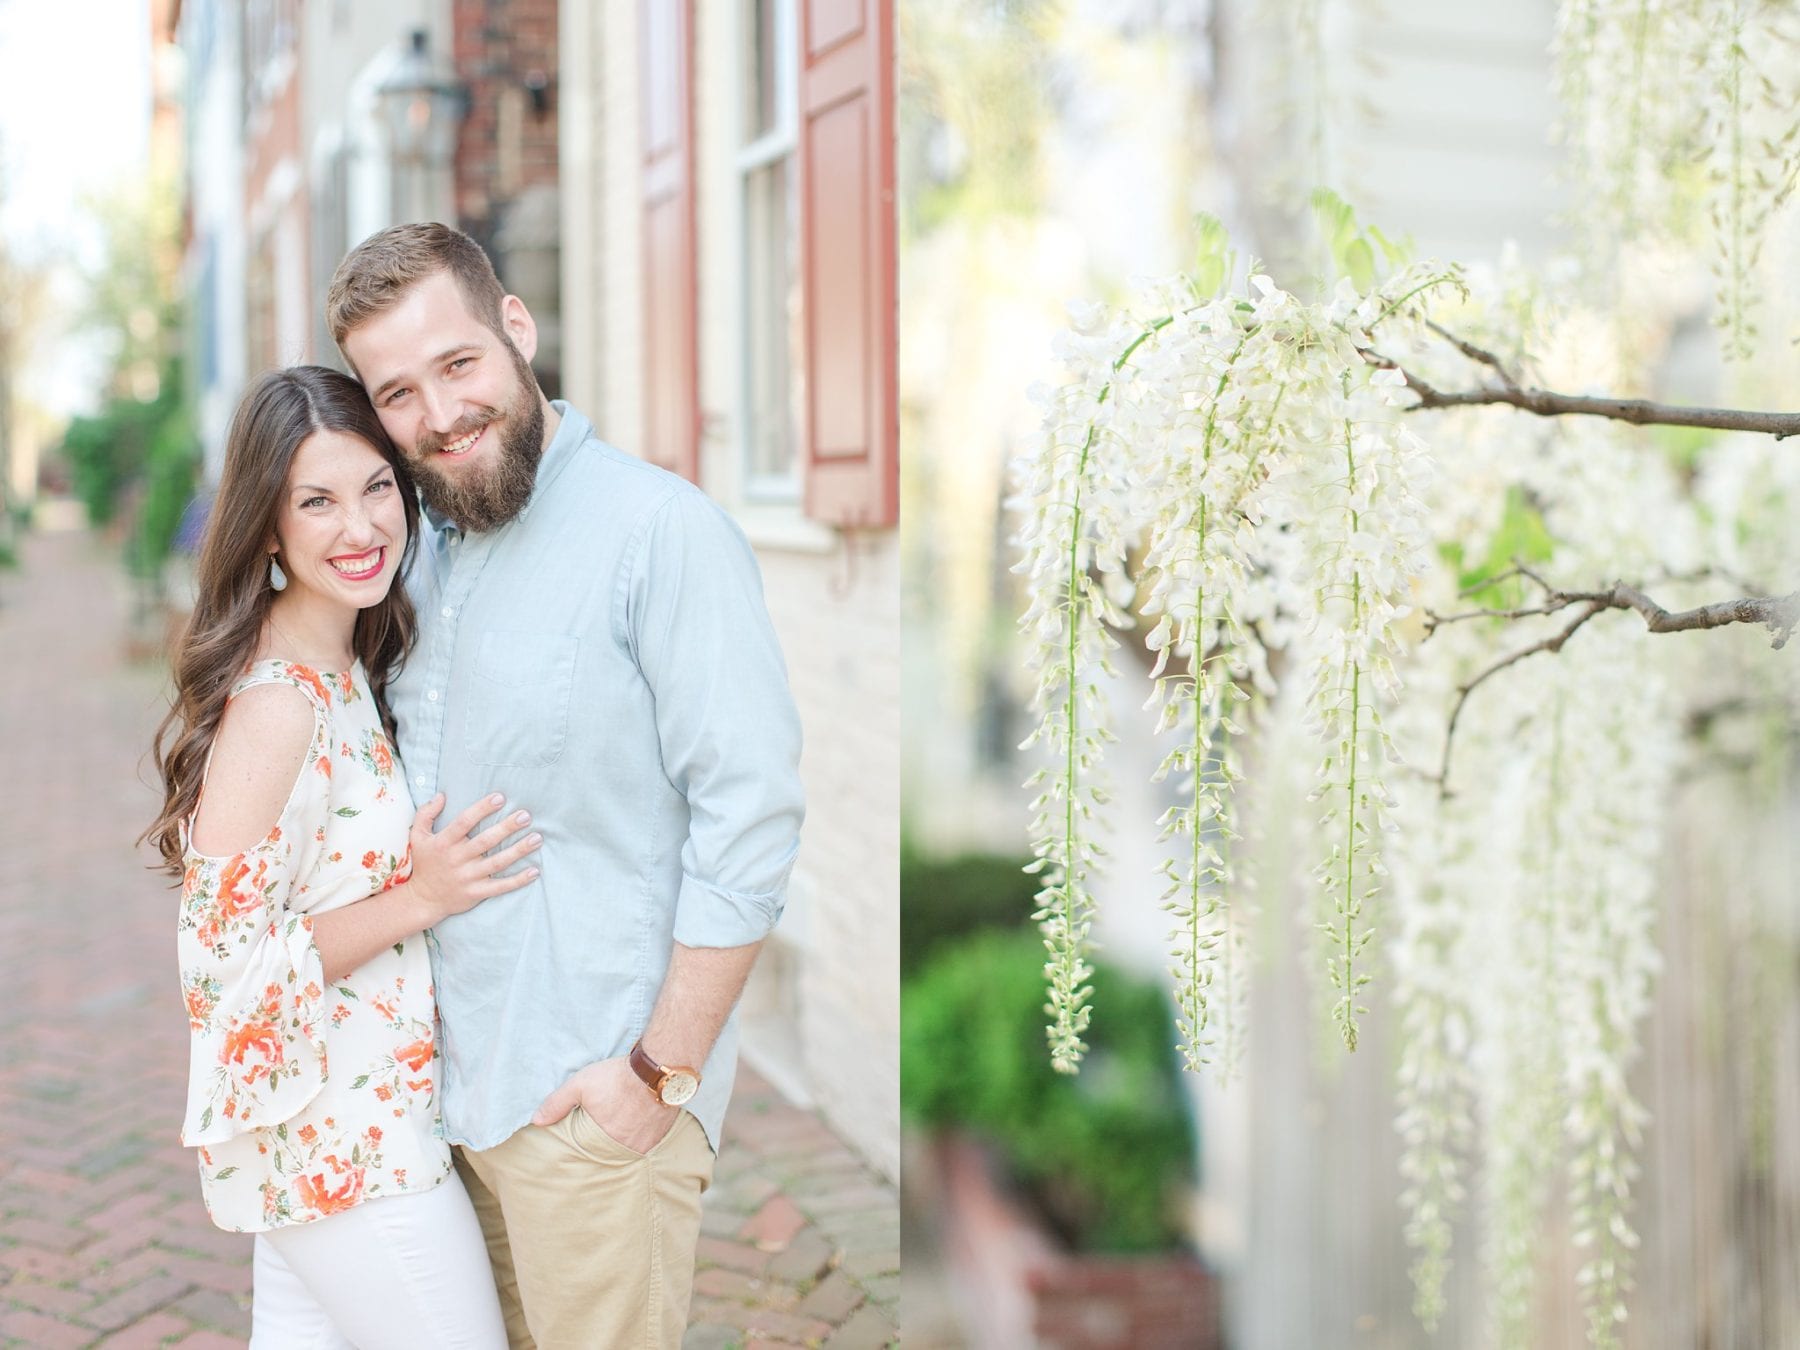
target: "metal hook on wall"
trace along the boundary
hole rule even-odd
[[[838,541],[837,555],[841,561],[829,584],[828,592],[833,601],[847,600],[855,588],[858,577],[857,559],[859,534],[866,524],[867,508],[859,508],[854,519],[848,523],[837,526],[835,530]]]

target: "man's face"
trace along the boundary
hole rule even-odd
[[[488,531],[514,518],[528,501],[543,448],[544,422],[541,394],[527,363],[536,332],[522,304],[509,296],[501,314],[508,337],[495,333],[470,312],[458,285],[448,272],[439,272],[415,285],[398,303],[347,334],[343,347],[388,432],[409,462],[427,503],[468,531]]]

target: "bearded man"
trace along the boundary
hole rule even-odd
[[[356,248],[336,270],[327,303],[333,337],[413,471],[426,509],[411,587],[421,631],[390,693],[413,797],[469,800],[492,789],[531,808],[541,876],[508,898],[447,919],[430,936],[444,1058],[442,1113],[459,1169],[481,1218],[513,1347],[679,1346],[685,1327],[701,1210],[736,1065],[735,1006],[761,943],[780,916],[802,819],[798,722],[753,554],[737,525],[692,484],[603,443],[581,412],[545,399],[530,369],[537,329],[523,302],[504,292],[485,253],[466,235],[437,223],[385,229]]]

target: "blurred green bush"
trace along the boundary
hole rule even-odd
[[[1036,908],[1037,878],[1022,872],[1030,857],[974,853],[940,857],[927,854],[903,835],[901,855],[902,978],[917,971],[933,949],[961,936],[987,928],[1020,929]]]
[[[145,485],[127,560],[134,575],[154,579],[168,555],[185,510],[194,493],[200,453],[198,441],[185,403],[177,402],[166,410],[151,434],[144,466]]]
[[[967,1131],[998,1146],[1015,1178],[1053,1226],[1077,1250],[1138,1251],[1172,1247],[1182,1240],[1181,1193],[1192,1180],[1195,1137],[1183,1093],[1166,993],[1104,966],[1095,970],[1093,1003],[1106,1011],[1089,1037],[1090,1049],[1079,1075],[1058,1075],[1050,1065],[1045,1033],[1044,947],[1016,909],[1005,931],[966,933],[938,946],[903,985],[901,1052],[902,1106],[912,1121]]]
[[[73,418],[63,438],[62,453],[68,464],[73,487],[96,527],[112,522],[129,489],[139,484],[125,559],[134,576],[155,578],[170,548],[185,507],[193,494],[201,452],[184,397],[180,359],[169,359],[162,367],[156,397],[146,402],[123,396],[111,398],[97,415]]]

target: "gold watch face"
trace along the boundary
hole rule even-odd
[[[680,1070],[670,1070],[666,1075],[663,1081],[660,1097],[664,1104],[671,1106],[681,1106],[690,1100],[696,1093],[700,1082],[694,1074]]]

